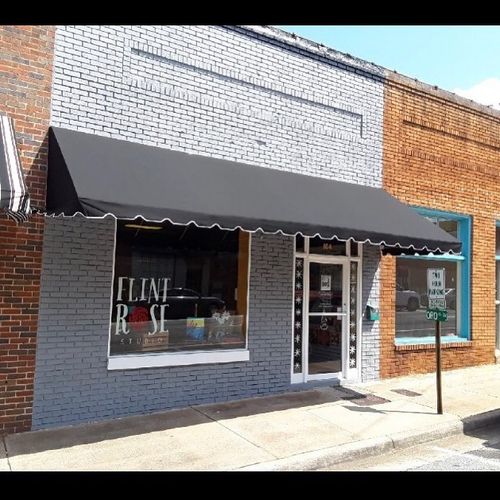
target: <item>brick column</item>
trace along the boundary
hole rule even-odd
[[[31,428],[36,341],[42,255],[43,217],[33,216],[28,223],[17,225],[2,215],[0,219],[0,433],[25,431]],[[0,44],[2,51],[0,62],[0,112],[13,118],[21,160],[32,202],[33,207],[44,208],[45,200],[47,157],[47,135],[50,117],[53,49],[55,28],[51,26],[0,26]]]

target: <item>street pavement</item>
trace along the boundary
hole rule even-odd
[[[390,452],[376,457],[362,458],[358,460],[346,462],[322,470],[329,471],[451,471],[500,471],[500,424],[480,428],[465,434],[460,433],[449,437]]]
[[[24,471],[55,470],[67,471],[162,470],[212,471],[309,470],[325,469],[347,461],[381,455],[438,439],[471,432],[500,421],[500,364],[443,372],[443,415],[436,414],[435,374],[427,374],[338,387],[329,384],[307,390],[217,404],[193,406],[189,408],[58,429],[6,435],[0,445],[0,470]]]

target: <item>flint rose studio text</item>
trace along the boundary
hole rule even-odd
[[[171,278],[144,278],[118,277],[118,288],[116,301],[121,302],[124,300],[129,303],[140,302],[145,302],[150,304],[153,298],[154,303],[150,307],[149,315],[153,324],[153,331],[147,333],[150,335],[160,332],[166,332],[165,310],[170,304],[166,304],[168,287]],[[122,303],[116,303],[116,325],[115,334],[117,335],[121,333],[126,334],[130,333],[126,320],[129,310],[128,306]],[[159,311],[159,324],[157,318],[157,308]],[[125,293],[126,298],[122,299]],[[163,305],[158,303],[163,301]]]

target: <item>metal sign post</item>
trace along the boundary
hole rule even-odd
[[[437,414],[443,414],[442,403],[441,373],[441,323],[438,319],[435,323],[436,330],[436,338],[435,342],[436,346],[436,381],[437,403]]]
[[[437,404],[437,414],[443,414],[442,399],[441,368],[441,321],[447,321],[447,315],[445,297],[445,268],[439,269],[427,269],[428,307],[426,314],[426,318],[435,321],[435,336],[436,358],[436,382]]]

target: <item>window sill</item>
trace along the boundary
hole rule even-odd
[[[430,341],[424,341],[420,342],[416,341],[405,343],[395,343],[395,351],[410,351],[435,349],[435,344],[434,339]],[[472,346],[472,341],[467,339],[455,338],[454,339],[446,340],[442,339],[441,346],[442,349],[455,348],[466,348]]]
[[[108,370],[119,370],[160,367],[177,366],[184,366],[202,364],[210,364],[249,361],[249,350],[245,349],[237,349],[228,351],[209,351],[178,353],[166,353],[144,354],[120,356],[113,356],[108,359]]]

